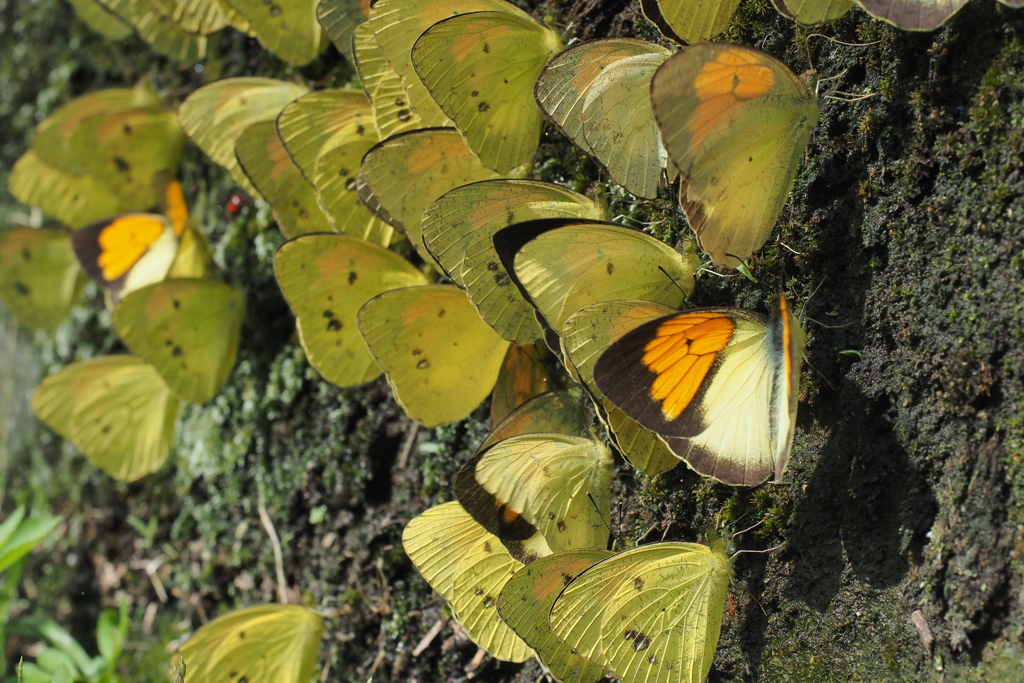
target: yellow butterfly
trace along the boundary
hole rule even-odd
[[[324,630],[322,617],[314,611],[301,606],[269,604],[235,610],[215,619],[195,632],[177,653],[184,661],[189,681],[223,681],[233,683],[308,683],[315,671],[319,646]]]
[[[287,104],[307,93],[306,86],[274,79],[247,77],[219,80],[197,89],[179,106],[178,113],[180,124],[185,133],[210,158],[228,171],[235,182],[253,196],[261,197],[241,169],[235,156],[235,141],[252,124],[263,121],[273,121]]]
[[[378,0],[371,7],[367,24],[383,56],[400,79],[400,85],[405,93],[408,106],[420,118],[419,127],[446,127],[452,123],[434,101],[413,68],[411,54],[415,43],[425,31],[438,22],[452,16],[474,12],[497,10],[523,13],[502,0]]]
[[[428,427],[454,422],[465,418],[491,392],[501,368],[509,343],[498,336],[479,316],[463,292],[452,285],[427,285],[388,291],[370,300],[358,312],[357,319],[359,330],[377,364],[386,374],[396,399],[409,416]]]
[[[352,43],[354,33],[359,26],[368,20],[371,0],[320,0],[316,11],[318,20],[324,31],[340,52],[344,54],[350,63],[355,64],[354,52]]]
[[[872,16],[904,30],[929,31],[936,29],[965,5],[967,0],[858,0],[858,4]],[[1003,4],[1010,7],[1019,8],[1023,4],[1018,0],[998,0]]]
[[[593,380],[593,367],[599,356],[608,346],[628,331],[652,318],[673,310],[668,306],[637,300],[604,302],[581,309],[567,319],[563,328],[562,344],[571,373],[585,385],[599,407],[599,414],[608,427],[612,439],[629,464],[651,476],[655,476],[678,465],[680,460],[665,443],[652,432],[642,427],[602,394]]]
[[[38,418],[78,448],[92,464],[117,479],[133,481],[159,469],[167,459],[174,431],[179,401],[153,366],[133,356],[115,355],[72,364],[45,378],[32,393],[31,405]]]
[[[696,271],[695,259],[682,255],[658,240],[643,233],[614,224],[595,221],[560,219],[546,219],[520,223],[499,231],[493,236],[495,248],[507,272],[514,273],[515,281],[554,332],[561,335],[564,322],[571,314],[584,307],[601,301],[637,298],[678,306],[693,287],[693,275]]]
[[[113,327],[127,347],[134,353],[154,366],[174,393],[188,402],[205,403],[214,397],[229,375],[235,363],[244,308],[242,293],[237,288],[209,279],[173,279],[148,285],[130,293],[115,307],[112,316]]]
[[[779,13],[794,21],[803,25],[816,25],[829,22],[837,19],[844,15],[854,4],[854,0],[772,0],[773,5]]]
[[[641,8],[644,14],[659,30],[666,37],[678,43],[687,43],[692,44],[712,38],[725,30],[740,0],[641,0]]]
[[[605,210],[589,198],[554,184],[531,180],[511,180],[501,179],[473,183],[451,190],[429,205],[423,213],[421,229],[424,244],[453,282],[464,289],[481,316],[502,337],[516,344],[525,345],[539,338],[542,332],[531,305],[524,299],[495,253],[493,237],[496,232],[513,224],[539,218],[565,218],[600,219],[605,217]]]
[[[275,220],[283,235],[288,238],[314,233],[333,232],[334,227],[329,218],[321,209],[315,188],[304,178],[300,169],[293,161],[277,132],[274,121],[261,121],[251,125],[242,132],[235,143],[235,155],[242,170],[259,193],[272,207]]]
[[[676,171],[670,163],[651,109],[650,82],[655,71],[672,53],[667,49],[648,42],[634,39],[616,38],[593,41],[574,46],[560,53],[550,61],[538,78],[535,89],[536,100],[546,115],[571,140],[600,163],[611,179],[635,195],[655,199],[660,186],[674,179]]]
[[[350,236],[377,242],[387,246],[393,234],[393,229],[374,216],[358,202],[356,179],[362,157],[378,141],[370,102],[362,91],[347,89],[332,89],[309,93],[285,106],[277,118],[276,125],[278,137],[302,175],[315,189],[318,203],[333,225],[334,230]],[[276,184],[273,178],[261,180],[259,184]],[[246,162],[247,167],[260,160],[258,156]]]
[[[550,379],[544,367],[545,348],[532,344],[527,346],[511,345],[502,364],[492,395],[491,406],[491,425],[497,425],[516,409],[533,398],[549,391]]]
[[[179,62],[195,62],[206,57],[207,35],[227,25],[227,18],[216,3],[202,3],[207,10],[214,14],[201,26],[190,21],[188,27],[181,21],[175,19],[175,15],[190,6],[185,4],[179,5],[173,0],[94,0],[107,11],[117,16],[132,26],[139,35],[155,51]],[[206,32],[199,32],[201,27]]]
[[[410,100],[401,78],[384,55],[369,24],[365,23],[357,26],[353,33],[352,46],[356,66],[364,92],[372,104],[375,127],[381,140],[386,139],[398,133],[423,127],[421,118],[417,109]]]
[[[76,15],[93,30],[100,34],[109,41],[118,41],[125,40],[134,33],[133,27],[118,16],[108,11],[96,0],[69,0],[70,4],[74,7]]]
[[[523,567],[508,580],[497,599],[497,609],[502,618],[537,654],[538,658],[550,672],[552,677],[561,683],[594,683],[603,679],[606,673],[605,669],[577,655],[553,633],[548,622],[548,616],[552,605],[568,581],[596,563],[612,555],[609,550],[591,549],[557,553],[538,559]]]
[[[29,206],[38,207],[42,212],[72,229],[77,229],[101,219],[124,211],[121,198],[99,180],[89,175],[78,175],[63,171],[45,162],[34,151],[29,150],[16,161],[8,178],[8,189],[14,198]]]
[[[80,295],[85,282],[81,270],[70,245],[69,233],[59,230],[21,228],[17,229],[0,230],[0,298],[20,322],[33,329],[51,329],[67,318]]]
[[[424,260],[433,265],[434,260],[423,244],[420,224],[425,209],[436,199],[452,189],[477,181],[495,178],[497,174],[483,166],[478,158],[466,145],[457,130],[446,128],[417,130],[395,135],[377,144],[366,153],[361,163],[358,190],[362,201],[373,212],[398,230],[404,232],[413,246]]]
[[[736,45],[709,43],[690,47],[667,60],[656,72],[650,89],[654,112],[670,157],[681,174],[680,202],[700,245],[717,264],[737,267],[766,241],[780,214],[819,113],[815,96],[783,63],[757,50]]]
[[[356,313],[367,301],[388,290],[427,284],[427,278],[399,255],[373,244],[339,235],[320,234],[297,237],[281,246],[274,257],[274,268],[278,283],[296,319],[300,341],[310,363],[326,380],[342,387],[354,386],[372,380],[382,372],[367,349],[357,328]]]
[[[507,439],[525,434],[554,433],[578,437],[586,432],[584,424],[583,407],[577,396],[564,391],[551,391],[534,397],[519,406],[501,420],[492,430],[478,448],[478,452]]]
[[[731,571],[731,562],[720,539],[708,546],[692,543],[660,543],[642,546],[598,561],[573,579],[558,595],[551,607],[549,621],[551,629],[573,652],[610,671],[623,683],[655,681],[662,683],[701,683],[709,672],[717,646]]]
[[[612,457],[610,453],[601,443],[588,438],[552,433],[531,433],[508,438],[477,452],[460,470],[452,489],[460,504],[474,519],[503,543],[512,557],[527,564],[550,553],[579,548],[606,548],[608,539],[611,492]]]
[[[495,606],[497,597],[505,584],[523,565],[509,555],[499,540],[474,521],[457,502],[449,502],[429,509],[410,521],[403,532],[402,541],[406,553],[428,584],[449,602],[457,618],[475,643],[498,659],[521,663],[534,656],[534,652],[500,619]]]
[[[71,237],[71,245],[86,274],[102,287],[110,292],[112,303],[116,303],[130,292],[169,277],[206,277],[208,268],[209,256],[203,236],[188,224],[188,209],[179,183],[173,182],[166,186],[165,215],[149,214],[126,214],[103,220],[75,232]]]
[[[483,165],[504,175],[519,167],[531,167],[540,138],[543,116],[533,99],[533,87],[543,67],[562,47],[557,33],[541,25],[511,4],[499,11],[477,12],[447,18],[433,25],[418,38],[412,50],[411,59],[416,72],[437,104],[463,134],[469,148],[479,156]]]
[[[263,47],[287,62],[300,66],[307,64],[318,56],[327,43],[316,13],[318,0],[276,0],[272,3],[265,3],[260,0],[225,0],[248,24],[248,32],[257,38]]]
[[[611,342],[593,364],[593,379],[600,392],[626,415],[660,436],[679,457],[700,473],[735,486],[753,486],[772,476],[780,481],[789,459],[795,426],[800,368],[804,342],[803,332],[782,296],[770,319],[758,313],[741,309],[713,308],[668,312],[660,311]]]

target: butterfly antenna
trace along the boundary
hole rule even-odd
[[[598,505],[595,500],[591,493],[588,490],[587,495],[588,499],[589,499],[605,525],[610,535],[611,529],[610,520],[606,518],[603,512]]]
[[[785,545],[785,542],[768,549],[762,550],[741,550],[734,552],[730,559],[732,559],[739,555],[744,554],[764,554],[772,552],[781,548]]]
[[[668,274],[664,267],[659,264],[658,268],[677,288],[685,298],[687,295],[675,278]]]
[[[824,39],[836,44],[853,47],[865,47],[877,44],[883,42],[879,40],[868,43],[851,43],[842,41],[820,33],[814,33],[807,36],[805,43],[807,54],[807,59],[809,66],[812,70],[816,70],[811,57],[810,49],[811,39],[816,37]],[[830,79],[821,79],[825,81]]]
[[[261,504],[257,507],[261,523],[268,534],[271,541],[275,562],[275,566],[277,578],[277,587],[278,599],[281,604],[288,604],[287,591],[287,585],[284,573],[283,562],[283,556],[279,538],[265,506]]]
[[[836,388],[825,375],[809,362],[805,354],[804,360],[811,369],[826,382],[830,388],[835,392]]]
[[[751,526],[747,528],[737,532],[733,533],[730,538],[735,539],[739,535],[746,533],[756,528],[764,523],[765,521],[763,518],[762,520]]]

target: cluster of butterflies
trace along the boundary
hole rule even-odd
[[[214,397],[234,366],[244,308],[241,291],[215,278],[204,234],[191,224],[180,183],[172,180],[184,140],[175,111],[164,108],[148,86],[93,92],[60,108],[38,126],[32,148],[16,162],[8,183],[12,194],[24,203],[37,206],[69,228],[20,228],[0,232],[0,296],[20,321],[36,329],[51,329],[67,317],[81,295],[86,275],[105,290],[114,330],[133,355],[119,354],[75,363],[44,379],[33,393],[31,405],[41,420],[77,447],[95,465],[117,479],[133,481],[160,468],[168,457],[180,401],[203,403]],[[141,212],[159,205],[162,214]]]
[[[609,672],[622,681],[701,681],[708,673],[717,643],[731,568],[726,542],[650,544],[613,555],[608,548],[612,458],[601,430],[633,466],[653,476],[684,461],[699,473],[739,487],[782,478],[794,435],[803,334],[784,297],[770,316],[731,307],[681,310],[701,262],[689,241],[679,250],[608,220],[604,203],[530,176],[544,125],[550,121],[628,192],[647,199],[678,179],[679,201],[701,249],[720,267],[740,267],[770,237],[818,117],[817,96],[781,62],[753,48],[701,42],[723,30],[737,3],[642,2],[644,11],[670,41],[696,43],[680,50],[633,39],[603,39],[564,48],[557,33],[504,0],[339,0],[263,3],[239,0],[75,0],[80,13],[115,12],[159,50],[183,60],[201,57],[207,35],[228,24],[250,33],[286,60],[304,64],[320,53],[324,34],[355,63],[363,89],[310,90],[300,84],[263,78],[231,78],[205,85],[170,112],[146,86],[94,93],[68,104],[45,121],[9,178],[12,194],[73,230],[20,229],[0,232],[0,296],[22,321],[48,329],[68,315],[87,275],[107,290],[114,328],[132,353],[74,364],[45,379],[32,396],[35,413],[110,475],[131,481],[159,468],[169,453],[179,401],[210,401],[233,367],[244,309],[241,291],[219,280],[201,231],[191,225],[181,188],[173,179],[185,135],[253,196],[266,200],[287,240],[273,258],[275,273],[310,363],[327,381],[348,388],[385,374],[396,399],[411,417],[428,427],[463,420],[490,394],[493,431],[463,468],[453,485],[456,501],[432,508],[410,522],[403,536],[406,551],[429,584],[446,598],[472,640],[498,658],[519,662],[536,655],[559,681],[595,681]],[[323,627],[320,615],[302,606],[268,605],[230,613],[199,630],[181,651],[196,680],[308,680]],[[861,5],[909,28],[932,28],[963,3],[865,2]],[[853,1],[779,2],[778,10],[805,24],[840,17]],[[605,427],[595,430],[581,409],[588,397]]]
[[[371,0],[281,0],[261,2],[254,0],[70,0],[79,17],[93,29],[110,40],[123,40],[134,31],[156,51],[178,61],[192,62],[206,57],[209,36],[228,26],[257,39],[263,46],[287,62],[303,65],[315,59],[327,45],[325,32],[348,57],[353,57],[349,40],[356,26],[368,19]],[[966,4],[967,0],[771,0],[779,14],[803,25],[816,25],[839,19],[856,4],[874,17],[906,30],[934,30]],[[642,11],[666,36],[678,42],[693,43],[711,38],[724,31],[739,4],[739,0],[640,0]],[[1024,0],[997,0],[1010,7],[1020,8]],[[425,0],[411,0],[413,5],[425,4]]]

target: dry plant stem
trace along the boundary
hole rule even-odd
[[[267,532],[270,538],[274,555],[277,580],[277,587],[278,599],[281,604],[288,604],[287,591],[287,585],[284,573],[283,562],[283,556],[280,541],[272,522],[265,507],[261,504],[258,508],[261,523]]]
[[[406,437],[400,450],[397,465],[398,469],[403,469],[406,467],[411,450],[419,431],[420,425],[417,421],[411,421],[411,425],[407,428]]]
[[[438,619],[418,643],[412,652],[412,657],[418,657],[433,641],[443,628],[445,621],[442,619]]]

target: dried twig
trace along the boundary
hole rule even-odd
[[[440,632],[443,628],[444,624],[444,619],[438,619],[418,643],[412,652],[412,657],[418,657],[427,648]]]
[[[275,566],[277,578],[277,589],[278,599],[281,604],[288,604],[287,591],[287,585],[284,573],[282,549],[279,538],[273,525],[265,506],[261,504],[258,508],[261,523],[270,537],[275,560]]]

